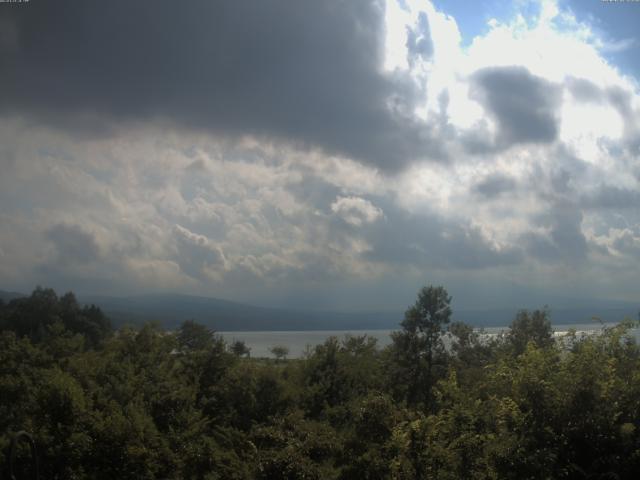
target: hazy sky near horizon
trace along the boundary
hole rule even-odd
[[[606,298],[637,301],[640,278],[640,2],[562,1],[425,1],[413,0],[275,1],[33,1],[0,6],[0,289],[28,291],[37,284],[75,292],[120,295],[168,291],[218,297],[265,305],[342,309],[393,309],[411,302],[421,284],[445,284],[459,307],[519,306],[556,298]]]

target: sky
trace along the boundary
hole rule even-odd
[[[640,2],[562,1],[331,0],[326,2],[265,0],[261,2],[34,0],[0,6],[0,290],[31,291],[37,284],[82,293],[113,295],[174,292],[215,297],[268,306],[342,310],[395,309],[408,306],[422,285],[444,285],[461,308],[496,308],[599,298],[638,302],[640,274]]]

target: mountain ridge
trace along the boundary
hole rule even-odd
[[[399,328],[405,311],[346,312],[264,307],[212,297],[173,293],[156,293],[128,296],[78,295],[78,301],[82,304],[94,304],[100,307],[116,327],[127,325],[137,325],[150,321],[157,321],[165,328],[177,328],[184,320],[194,320],[218,331],[273,331],[368,330]],[[634,303],[608,300],[585,300],[582,306],[550,308],[552,324],[567,324],[590,323],[594,317],[603,322],[615,322],[629,316],[636,318],[639,308]],[[519,309],[510,307],[483,309],[464,309],[456,310],[454,305],[452,320],[459,320],[476,327],[507,327]],[[5,302],[27,295],[0,290],[0,296]]]

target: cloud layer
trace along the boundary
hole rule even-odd
[[[504,298],[514,285],[555,295],[633,298],[640,273],[640,93],[636,79],[621,74],[607,59],[601,38],[560,4],[545,1],[508,21],[489,20],[482,35],[463,42],[455,20],[426,1],[264,2],[190,2],[186,5],[164,2],[31,2],[27,8],[3,9],[0,60],[6,73],[0,79],[0,281],[8,288],[26,289],[37,283],[96,292],[183,291],[265,302],[304,302],[313,294],[319,307],[333,301],[354,309],[370,306],[366,291],[382,292],[373,303],[400,305],[415,292],[398,297],[397,286],[443,283],[462,295],[485,290],[487,282]]]
[[[384,169],[395,169],[438,148],[426,125],[396,110],[413,106],[414,88],[404,79],[381,73],[383,3],[378,1],[316,2],[311,3],[267,1],[256,4],[197,0],[183,6],[167,0],[118,1],[105,3],[65,0],[60,2],[37,2],[28,8],[10,10],[5,21],[11,38],[3,39],[3,62],[6,73],[0,81],[0,103],[2,111],[28,113],[53,125],[61,125],[95,134],[110,130],[112,122],[166,119],[179,127],[235,136],[251,134],[352,157]],[[411,49],[413,55],[429,57],[429,37],[413,35]]]

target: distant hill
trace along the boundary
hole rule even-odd
[[[219,331],[267,331],[290,330],[343,330],[398,329],[405,311],[389,312],[365,312],[359,313],[265,308],[213,298],[173,294],[161,294],[127,297],[84,297],[79,300],[100,306],[116,325],[127,323],[140,323],[151,320],[157,321],[167,328],[174,328],[187,319],[193,319]],[[588,306],[551,308],[551,317],[554,324],[591,323],[594,316],[605,322],[617,322],[628,316],[637,318],[639,308],[635,304],[609,301],[590,301]],[[460,320],[477,327],[507,326],[512,321],[518,309],[512,308],[477,310],[456,310],[454,305],[453,320]]]
[[[258,307],[214,298],[173,294],[158,294],[127,297],[86,296],[78,298],[81,302],[96,304],[109,316],[116,325],[131,323],[136,324],[152,320],[160,322],[165,328],[175,328],[186,319],[192,319],[219,331],[335,330],[378,329],[397,328],[403,313],[376,312],[364,313],[323,312]]]
[[[600,321],[605,323],[618,322],[627,317],[637,319],[640,308],[640,304],[604,302],[593,302],[592,306],[570,307],[550,307],[552,325],[590,324]],[[511,308],[503,309],[469,310],[454,311],[453,316],[455,320],[459,320],[477,327],[497,327],[509,325],[514,318],[519,309]]]
[[[8,302],[14,299],[24,297],[25,295],[21,293],[8,291],[0,290],[0,299],[4,301],[4,302]]]
[[[192,319],[218,331],[282,331],[399,329],[405,311],[367,312],[343,312],[266,308],[209,297],[174,294],[156,294],[122,297],[78,295],[80,303],[98,305],[117,327],[127,324],[137,325],[150,321],[157,321],[165,328],[174,329],[185,320]],[[551,318],[553,324],[591,323],[594,316],[605,322],[617,322],[626,317],[637,318],[640,305],[626,302],[590,300],[565,300],[558,309],[551,305]],[[459,310],[453,304],[453,320],[459,320],[476,327],[495,327],[506,326],[513,320],[518,308]],[[5,302],[24,296],[20,293],[0,291],[0,296]],[[581,305],[576,307],[565,305]]]

